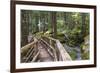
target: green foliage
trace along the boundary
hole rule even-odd
[[[72,59],[72,60],[76,60],[76,56],[77,58],[76,54],[78,54],[73,50],[69,53]]]
[[[83,39],[81,35],[81,30],[78,28],[74,28],[71,32],[67,33],[69,34],[69,38],[67,42],[66,43],[70,46],[76,46],[82,43]]]
[[[84,35],[88,35],[89,33],[89,14],[87,13],[71,12],[73,13],[70,12],[66,12],[68,13],[65,13],[61,14],[63,13],[58,13],[57,28],[57,33],[59,34],[60,32],[60,35],[58,35],[58,39],[62,40],[61,41],[65,40],[67,44],[67,45],[71,46],[75,46],[80,45],[83,41],[83,37]],[[64,34],[68,35],[68,39],[64,39],[64,36],[65,35],[61,36],[63,32]],[[85,21],[83,21],[83,17],[85,20]],[[82,23],[84,22],[85,24]],[[65,18],[62,18],[63,17]],[[83,32],[85,33],[82,33]]]
[[[89,52],[84,53],[82,55],[82,59],[84,60],[89,59],[90,55],[89,57]]]
[[[83,61],[84,60],[89,59],[89,51],[90,53],[89,48],[89,35],[88,35],[84,38],[84,42],[81,44],[82,56]]]

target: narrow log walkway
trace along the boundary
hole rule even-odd
[[[44,62],[53,61],[53,59],[47,51],[47,48],[45,48],[45,44],[44,44],[41,42],[39,42],[38,47],[38,49],[40,52],[39,56],[40,62]]]
[[[31,62],[43,62],[58,61],[66,61],[71,60],[71,58],[69,54],[67,52],[63,46],[60,42],[61,41],[52,38],[44,37],[45,38],[38,39],[34,38],[34,41],[26,45],[21,48],[21,55],[24,55],[22,56],[21,57],[21,62],[26,62],[24,63]]]

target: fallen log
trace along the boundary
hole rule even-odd
[[[35,44],[37,43],[37,39],[35,38],[34,37],[34,41],[26,45],[21,48],[21,53],[23,53],[23,52],[28,50],[30,48]]]
[[[54,59],[54,56],[52,52],[51,53],[50,49],[47,49],[47,51]]]
[[[27,57],[28,58],[24,61],[27,62],[28,62],[33,54],[34,52],[35,54],[35,49],[33,49]]]
[[[31,62],[35,62],[37,58],[38,57],[40,52],[38,51],[34,57],[33,58]]]
[[[63,46],[60,42],[61,41],[57,40],[56,41],[57,48],[58,48],[63,61],[72,60],[70,56],[67,52]]]
[[[28,51],[25,57],[27,57],[32,51],[34,47],[32,46]]]

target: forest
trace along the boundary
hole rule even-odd
[[[22,62],[31,62],[31,61],[34,61],[34,62],[44,62],[44,61],[51,61],[51,59],[46,59],[50,57],[48,56],[47,52],[45,51],[46,48],[49,48],[49,49],[47,49],[48,53],[50,54],[51,58],[56,58],[52,60],[52,61],[60,61],[60,60],[65,60],[64,56],[67,56],[67,54],[64,54],[64,52],[61,51],[66,51],[68,53],[68,56],[70,56],[71,60],[86,60],[89,59],[89,37],[91,36],[89,35],[89,23],[90,23],[90,14],[89,13],[82,13],[83,12],[39,11],[39,10],[21,10],[21,60]],[[32,50],[30,50],[31,48],[29,48],[30,44],[33,44],[30,46],[35,49],[33,50],[33,54],[31,54]],[[45,49],[44,48],[41,49],[40,50],[38,49],[39,46],[41,48],[40,46],[44,46],[45,47]],[[38,44],[35,45],[32,43],[33,41],[37,41]],[[28,49],[27,49],[23,51],[23,48],[26,48],[27,47]],[[46,56],[44,57],[44,55],[42,56],[42,53],[44,53]],[[59,54],[61,54],[62,57],[61,58]],[[32,45],[34,45],[34,47],[32,47]],[[57,50],[57,47],[58,47],[58,50]],[[56,50],[53,50],[53,49],[56,49]],[[36,50],[34,53],[34,50]],[[43,42],[41,42],[42,40]],[[46,43],[45,45],[44,43]],[[37,51],[37,49],[39,50]],[[37,51],[37,53],[35,53]],[[41,53],[41,51],[43,52]],[[54,51],[56,52],[54,53]]]

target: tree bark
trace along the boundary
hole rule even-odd
[[[82,14],[82,30],[81,32],[83,39],[86,35],[86,15],[82,13],[81,16]]]
[[[57,33],[57,29],[56,20],[56,12],[52,12],[51,15],[51,26],[54,39],[55,38],[56,38]]]
[[[67,25],[66,20],[67,19],[66,16],[66,12],[64,12],[64,24]]]
[[[27,11],[21,11],[21,47],[27,44],[28,42],[27,36],[28,36],[29,27],[28,22],[29,22],[28,19],[29,18],[28,13]]]

